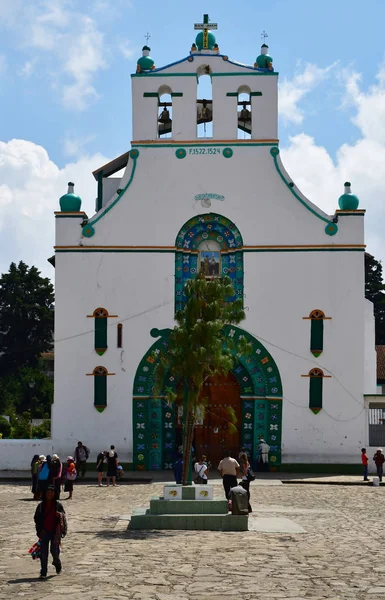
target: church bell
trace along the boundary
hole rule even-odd
[[[197,110],[197,122],[198,124],[210,122],[212,121],[212,106],[211,108],[212,103],[205,100],[203,100],[200,104],[198,101]]]

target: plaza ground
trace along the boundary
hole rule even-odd
[[[385,566],[384,521],[385,489],[367,486],[295,484],[283,485],[278,479],[252,483],[252,503],[254,511],[250,519],[251,531],[242,533],[161,531],[157,532],[131,532],[127,530],[127,518],[135,507],[148,505],[150,497],[162,495],[161,483],[129,485],[108,488],[86,483],[75,487],[73,500],[63,502],[68,516],[69,532],[63,543],[63,572],[58,577],[50,564],[47,581],[38,581],[39,565],[28,556],[28,549],[35,540],[33,516],[36,505],[26,484],[0,483],[0,600],[25,597],[29,600],[65,598],[72,600],[114,600],[122,599],[155,600],[263,600],[291,598],[376,600],[385,598]],[[219,481],[215,481],[215,496],[223,493]],[[264,521],[268,532],[259,531]]]

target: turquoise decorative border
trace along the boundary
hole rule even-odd
[[[126,192],[130,186],[133,180],[135,174],[137,163],[138,158],[140,153],[138,149],[135,148],[130,151],[130,156],[133,161],[133,165],[130,177],[126,185],[114,201],[98,214],[91,218],[88,222],[83,228],[83,235],[86,237],[92,237],[95,232],[94,225],[112,209],[119,201]]]
[[[239,327],[226,325],[224,329],[225,338],[223,347],[228,348],[226,339],[231,339],[235,343],[231,350],[237,360],[233,372],[239,384],[242,406],[242,422],[239,426],[241,435],[242,445],[247,448],[255,461],[257,457],[257,447],[260,436],[264,438],[271,448],[269,456],[270,464],[278,466],[281,462],[282,404],[282,384],[278,368],[273,358],[263,345],[255,337]],[[176,390],[179,382],[169,373],[165,377],[162,391],[158,396],[154,396],[156,367],[167,351],[170,328],[161,331],[152,330],[151,334],[161,336],[149,349],[140,362],[135,376],[133,392],[133,461],[135,470],[147,470],[172,469],[175,449],[175,404],[169,406],[165,399],[166,389]],[[246,356],[237,354],[237,342],[243,337],[252,345],[252,352]]]
[[[338,226],[329,219],[325,218],[308,205],[308,203],[299,196],[293,188],[293,186],[287,181],[282,172],[279,165],[278,160],[278,156],[280,152],[278,147],[271,148],[270,153],[273,157],[275,166],[278,173],[282,180],[290,191],[299,202],[308,210],[318,218],[323,221],[327,223],[327,225],[324,232],[328,235],[333,236],[338,232]]]
[[[185,300],[184,289],[187,281],[196,277],[198,270],[198,246],[206,240],[215,240],[221,248],[221,275],[230,277],[235,293],[234,297],[229,298],[229,302],[238,298],[243,298],[244,282],[243,252],[241,249],[243,245],[243,239],[236,225],[224,216],[214,213],[205,213],[192,218],[184,224],[178,233],[175,244],[176,248],[175,257],[175,312],[183,308]]]

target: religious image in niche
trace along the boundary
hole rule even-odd
[[[220,255],[219,251],[202,251],[200,255],[201,262],[200,266],[201,272],[205,274],[206,277],[219,277]]]

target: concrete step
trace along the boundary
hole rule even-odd
[[[221,531],[248,531],[248,515],[236,516],[229,514],[170,514],[154,515],[143,509],[146,513],[137,514],[136,509],[133,514],[129,525],[129,529],[134,530],[198,530]]]
[[[150,502],[150,512],[152,515],[171,514],[228,514],[228,503],[226,499],[218,498],[211,500],[165,500],[161,497],[159,498],[152,498]]]

